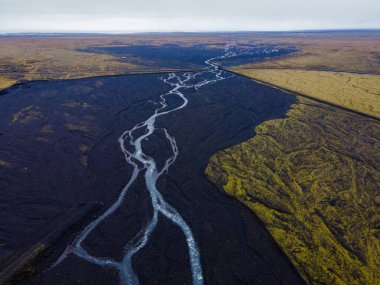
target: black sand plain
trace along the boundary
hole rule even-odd
[[[50,266],[90,219],[102,212],[114,201],[131,174],[131,168],[126,164],[117,140],[121,133],[150,116],[157,106],[158,97],[170,88],[157,78],[164,75],[150,74],[101,77],[62,81],[25,83],[14,90],[10,88],[0,96],[0,129],[1,159],[8,163],[0,169],[1,208],[0,223],[1,254],[5,256],[29,247],[48,234],[52,227],[60,227],[68,213],[74,213],[91,201],[101,202],[103,206],[74,227],[69,227],[60,238],[55,240],[49,254],[34,264],[37,272],[19,280],[18,284],[119,284],[117,272],[97,266],[71,255],[55,268],[48,270]],[[221,192],[205,178],[204,170],[210,157],[218,151],[246,140],[254,135],[253,131],[256,126],[266,120],[283,117],[295,100],[294,96],[239,76],[234,76],[221,82],[185,92],[190,104],[186,108],[158,119],[157,126],[164,126],[176,139],[180,155],[159,184],[159,189],[169,203],[177,209],[191,227],[199,246],[206,284],[304,284],[297,272],[254,214],[232,198]],[[142,284],[192,284],[186,244],[182,232],[171,223],[161,219],[147,246],[134,257],[133,266]],[[125,202],[119,210],[96,229],[83,244],[90,253],[99,256],[121,258],[124,247],[140,230],[151,214],[149,197],[141,176],[128,193]],[[144,146],[145,151],[162,164],[169,152],[161,132],[157,132]],[[169,105],[181,104],[177,98],[171,98]]]

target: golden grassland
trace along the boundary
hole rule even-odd
[[[136,68],[136,66],[126,63],[118,62],[116,57],[110,55],[81,52],[74,49],[78,46],[68,44],[66,45],[52,45],[41,42],[16,41],[16,39],[12,42],[1,42],[5,40],[0,38],[0,74],[13,81],[44,79],[65,79],[87,77],[102,75],[111,75],[120,74],[131,69]],[[8,84],[1,87],[6,87]]]
[[[7,77],[1,76],[0,77],[0,90],[3,89],[4,89],[16,83],[17,81],[13,79]]]
[[[275,86],[303,94],[321,100],[380,118],[380,66],[379,62],[380,54],[380,33],[340,32],[342,33],[319,33],[313,34],[303,33],[285,34],[275,37],[264,37],[258,38],[258,42],[284,44],[293,44],[299,48],[298,52],[282,57],[268,59],[262,62],[251,63],[231,68],[236,72]]]
[[[380,33],[338,33],[304,34],[301,33],[297,34],[286,34],[282,36],[267,38],[258,38],[257,40],[264,43],[293,44],[299,48],[298,52],[282,57],[269,59],[263,62],[252,63],[240,66],[242,68],[271,68],[304,69],[338,71],[354,72],[375,73],[380,74],[380,66],[379,62],[380,54]]]
[[[311,71],[307,70],[282,69],[234,69],[234,71],[243,75],[283,88],[334,104],[370,115],[380,117],[380,75],[358,74],[342,72]]]
[[[286,118],[264,122],[256,128],[256,135],[251,139],[241,144],[219,152],[212,157],[206,170],[207,177],[228,194],[237,198],[251,209],[264,223],[271,234],[288,256],[308,284],[380,284],[380,231],[379,227],[380,217],[380,188],[380,125],[378,121],[307,99],[299,96],[299,103],[293,105]]]
[[[79,49],[84,49],[93,46],[119,46],[137,44],[162,45],[162,44],[173,43],[183,46],[190,46],[202,42],[211,44],[217,41],[218,37],[191,36],[177,35],[139,35],[117,36],[73,36],[51,37],[0,37],[0,90],[20,81],[27,80],[54,79],[70,79],[97,76],[122,74],[126,72],[136,72],[140,73],[162,71],[165,67],[158,66],[152,70],[148,70],[147,67],[120,61],[119,57],[107,54],[95,53],[79,51]]]

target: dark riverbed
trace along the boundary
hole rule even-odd
[[[120,57],[120,60],[135,64],[149,68],[157,68],[157,66],[176,69],[200,68],[205,66],[204,61],[210,58],[218,56],[224,53],[224,48],[225,44],[219,44],[212,48],[209,48],[205,45],[200,44],[189,47],[184,47],[174,44],[166,44],[161,46],[141,45],[120,46],[102,47],[92,47],[81,51],[100,53],[105,53]],[[235,50],[241,54],[235,57],[227,58],[218,61],[226,67],[255,62],[256,61],[261,61],[268,57],[274,57],[283,56],[297,51],[296,47],[289,45],[284,45],[280,46],[275,44],[258,44],[254,43],[250,44],[244,43]]]
[[[2,115],[0,127],[1,159],[11,164],[0,168],[1,208],[0,216],[2,252],[28,247],[45,234],[45,225],[88,201],[100,201],[104,203],[104,209],[113,201],[129,177],[131,169],[126,165],[118,144],[117,139],[122,132],[148,117],[154,111],[159,95],[167,91],[168,87],[159,80],[157,75],[137,75],[133,76],[106,77],[46,83],[29,83],[15,93],[1,96],[0,111]],[[219,150],[238,143],[252,137],[255,126],[268,119],[283,117],[294,100],[292,96],[242,77],[234,77],[200,89],[196,92],[190,90],[185,93],[190,101],[188,107],[158,119],[157,126],[165,126],[176,139],[179,149],[179,156],[166,177],[159,182],[159,189],[190,225],[199,246],[206,284],[298,284],[302,283],[296,271],[254,214],[232,198],[228,197],[206,179],[203,172],[210,156]],[[147,246],[135,256],[133,266],[142,284],[190,284],[191,280],[186,245],[179,229],[169,222],[160,220],[156,230]],[[120,210],[104,223],[100,225],[86,241],[85,246],[92,254],[120,258],[125,244],[138,233],[150,215],[149,196],[140,180],[128,194],[125,202]],[[72,229],[54,245],[58,250],[37,264],[37,275],[23,280],[20,284],[118,284],[118,274],[110,269],[105,269],[88,263],[72,255],[50,271],[45,271],[75,235],[78,229]],[[147,152],[161,162],[167,157],[165,140],[161,139],[159,131],[153,143],[146,142],[145,147]],[[179,104],[178,100],[173,97],[169,104]]]
[[[20,280],[19,284],[119,284],[118,272],[91,264],[71,254],[55,268],[47,270],[87,223],[108,208],[117,198],[122,188],[129,179],[132,169],[126,162],[118,144],[118,138],[126,130],[149,117],[157,107],[160,95],[169,91],[170,87],[158,79],[165,74],[102,77],[52,82],[32,82],[19,85],[0,94],[0,206],[0,268],[14,256],[28,249],[65,223],[91,201],[102,203],[103,207],[69,228],[55,241],[51,250],[35,264],[36,273]],[[234,199],[220,192],[203,174],[210,156],[222,149],[239,143],[253,136],[254,127],[266,120],[283,117],[296,98],[290,95],[240,76],[234,76],[229,79],[205,86],[196,91],[192,88],[184,92],[190,103],[185,108],[159,118],[156,124],[157,132],[143,143],[144,152],[155,158],[160,167],[171,154],[169,146],[160,127],[165,127],[176,140],[179,150],[179,157],[159,183],[159,189],[169,203],[174,206],[190,226],[199,247],[206,284],[301,284],[302,280],[255,215]],[[182,232],[170,222],[160,219],[149,243],[133,258],[133,267],[142,284],[192,284],[186,244]],[[125,247],[143,228],[152,214],[149,195],[140,176],[127,195],[125,201],[117,211],[95,229],[83,244],[91,255],[121,259]],[[186,49],[175,45],[166,45],[160,48],[149,46],[116,47],[90,50],[94,52],[104,52],[135,59],[138,64],[178,68],[204,67],[204,60],[222,54],[222,48],[208,49],[201,45]],[[241,63],[289,53],[295,49],[245,44],[250,53],[219,62],[225,65]],[[170,106],[177,106],[183,101],[171,96],[167,101]]]

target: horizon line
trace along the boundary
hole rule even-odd
[[[80,34],[97,35],[119,35],[142,34],[154,34],[177,33],[196,34],[215,33],[291,33],[324,32],[349,32],[372,31],[380,31],[380,27],[376,27],[374,28],[338,28],[310,29],[274,30],[161,30],[163,31],[155,30],[146,30],[124,31],[69,31],[71,30],[63,31],[53,31],[55,30],[47,31],[12,31],[8,30],[0,31],[0,35],[21,35],[42,34],[46,35],[63,34],[75,34],[82,35]]]

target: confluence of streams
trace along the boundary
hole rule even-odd
[[[168,219],[178,226],[185,236],[188,248],[191,269],[192,273],[193,285],[202,285],[204,281],[200,259],[200,254],[193,234],[189,226],[176,209],[167,202],[158,190],[156,184],[161,175],[167,172],[170,166],[176,159],[178,155],[178,150],[175,139],[168,132],[166,128],[160,128],[164,133],[171,146],[173,155],[167,159],[162,169],[158,170],[155,160],[142,151],[142,142],[154,133],[156,118],[184,108],[188,104],[188,100],[180,90],[192,88],[196,90],[201,87],[227,78],[233,76],[220,69],[211,61],[240,55],[236,50],[236,42],[226,44],[224,55],[212,58],[205,61],[208,66],[207,70],[196,73],[189,72],[179,75],[172,73],[168,74],[167,78],[160,79],[173,88],[167,93],[160,95],[159,107],[149,118],[123,133],[119,138],[119,144],[127,162],[134,168],[129,180],[122,190],[116,202],[101,215],[87,226],[51,267],[56,266],[71,253],[87,261],[100,266],[113,268],[119,272],[121,285],[135,285],[140,283],[132,268],[132,257],[147,244],[150,236],[157,225],[159,214]],[[140,173],[144,174],[146,187],[150,195],[153,214],[146,226],[140,233],[135,243],[125,247],[123,259],[119,261],[109,258],[92,256],[81,244],[95,228],[118,209],[123,202],[127,192]],[[183,100],[181,105],[170,109],[165,98],[171,95],[177,96]],[[133,132],[140,129],[145,129],[145,133],[135,138]],[[212,78],[197,81],[200,76],[206,74]],[[132,147],[133,151],[127,149]]]

